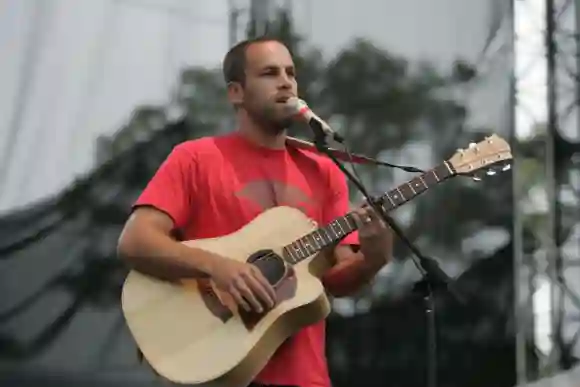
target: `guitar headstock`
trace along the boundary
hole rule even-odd
[[[460,149],[447,161],[455,172],[459,175],[470,175],[480,170],[485,169],[489,170],[488,174],[493,174],[496,172],[489,167],[499,164],[504,164],[503,170],[507,170],[511,166],[505,162],[512,159],[511,149],[508,143],[504,139],[494,134],[477,143],[471,143],[467,149]]]

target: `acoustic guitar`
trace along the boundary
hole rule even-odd
[[[161,280],[132,270],[128,275],[122,289],[122,309],[129,329],[144,357],[157,373],[172,382],[198,386],[242,387],[248,385],[265,365],[276,350],[286,339],[304,327],[326,318],[330,311],[330,304],[320,279],[328,266],[320,251],[335,244],[357,228],[351,213],[336,219],[322,228],[297,209],[282,206],[267,210],[234,233],[216,238],[186,241],[181,243],[213,252],[232,259],[250,262],[258,267],[277,291],[277,303],[273,308],[261,314],[247,312],[237,307],[228,294],[219,291],[209,279],[187,279],[178,283]],[[391,211],[437,184],[457,175],[473,173],[512,158],[509,145],[498,136],[492,135],[479,143],[458,151],[447,161],[388,192],[378,199],[383,211]]]

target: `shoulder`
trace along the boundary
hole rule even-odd
[[[196,156],[202,153],[209,151],[214,145],[216,140],[212,135],[207,137],[202,137],[182,142],[174,146],[173,152],[181,154],[188,154],[191,156]]]
[[[194,161],[200,160],[209,156],[221,154],[221,149],[228,141],[228,135],[216,135],[214,136],[206,136],[182,142],[174,146],[172,153],[179,157],[187,157]]]

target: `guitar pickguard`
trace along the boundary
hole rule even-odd
[[[285,300],[291,299],[295,295],[297,286],[297,278],[292,267],[288,267],[283,277],[278,282],[274,288],[276,293],[276,305]],[[262,313],[258,313],[254,311],[248,312],[241,308],[239,310],[239,314],[245,326],[248,330],[252,330],[255,325],[270,311],[268,310]]]
[[[248,259],[248,263],[253,264],[258,267],[264,276],[274,288],[276,293],[276,305],[285,300],[291,299],[296,294],[297,282],[293,267],[285,264],[284,260],[276,254],[270,250],[263,250],[255,253]],[[252,311],[247,311],[235,304],[229,295],[218,295],[214,289],[211,280],[206,279],[202,280],[197,280],[198,288],[204,303],[210,312],[224,323],[233,317],[235,310],[248,330],[252,330],[257,323],[266,315],[269,313],[269,310],[259,313]]]
[[[220,298],[216,293],[213,288],[211,280],[207,279],[199,279],[197,282],[199,292],[203,301],[205,305],[212,314],[218,318],[225,324],[229,319],[233,317],[232,311],[224,304]]]

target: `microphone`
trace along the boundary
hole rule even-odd
[[[308,106],[306,102],[296,97],[292,97],[287,100],[286,106],[288,107],[290,113],[294,115],[294,117],[307,123],[309,127],[313,130],[315,137],[319,138],[323,138],[327,140],[331,139],[342,144],[344,141],[343,137],[337,133],[323,120],[314,113]]]

